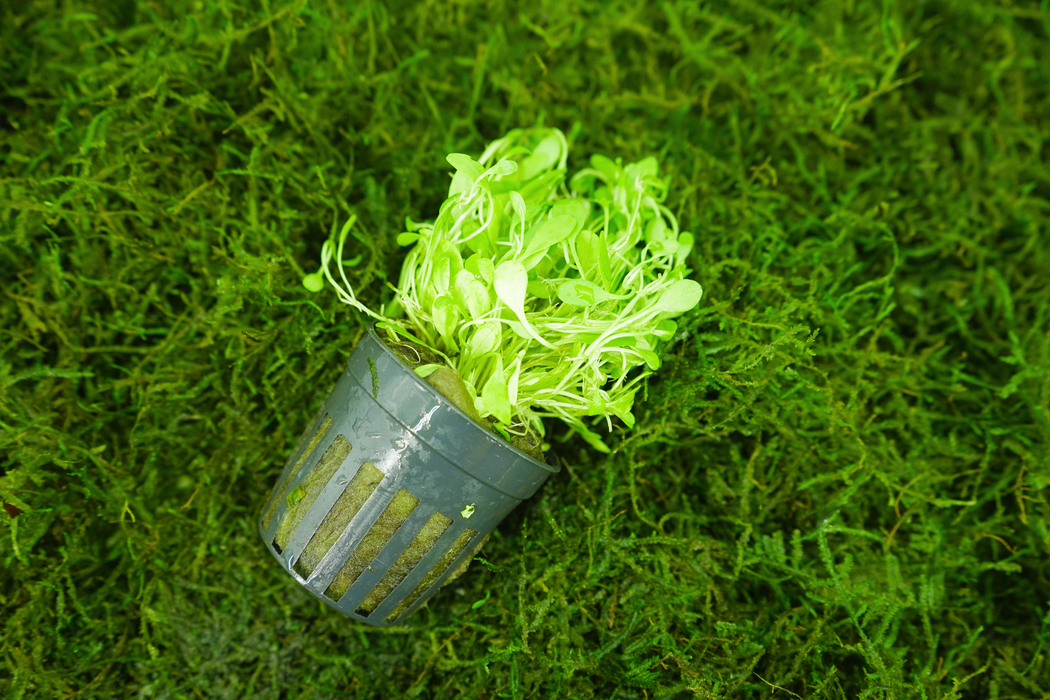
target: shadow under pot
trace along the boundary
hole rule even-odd
[[[324,602],[352,618],[377,626],[399,624],[419,608],[442,586],[464,571],[486,537],[521,501],[531,496],[559,466],[545,464],[516,449],[474,421],[414,372],[370,329],[348,359],[348,366],[286,465],[258,522],[265,545],[295,581]]]

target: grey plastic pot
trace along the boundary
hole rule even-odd
[[[370,329],[349,357],[347,368],[288,461],[259,520],[260,531],[266,546],[289,574],[316,597],[350,617],[377,626],[397,625],[419,608],[451,577],[459,574],[487,536],[521,501],[531,496],[560,466],[544,464],[522,453],[477,424],[404,364]]]

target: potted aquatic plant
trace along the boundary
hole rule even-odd
[[[677,333],[674,318],[696,306],[702,294],[685,263],[694,240],[663,203],[669,187],[653,157],[627,164],[597,154],[566,183],[567,141],[559,129],[516,129],[489,145],[479,159],[452,153],[447,159],[455,169],[448,196],[433,222],[408,221],[397,243],[409,247],[392,304],[375,311],[358,301],[344,269],[343,250],[354,216],[323,246],[320,270],[303,278],[304,287],[317,293],[328,283],[340,298],[376,322],[351,355],[348,368],[286,466],[259,523],[263,537],[284,568],[315,595],[350,616],[378,625],[400,622],[464,569],[487,535],[522,500],[532,494],[558,466],[545,457],[552,418],[599,450],[610,451],[595,424],[634,426],[634,400],[645,379],[660,367],[659,346]]]

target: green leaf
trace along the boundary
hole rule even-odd
[[[608,339],[604,342],[604,346],[608,348],[633,348],[638,346],[638,337],[631,335],[633,336],[621,336]],[[594,341],[599,337],[597,333]]]
[[[305,496],[301,487],[297,486],[285,496],[286,505],[290,508],[294,507],[298,502],[302,500]]]
[[[411,232],[405,232],[398,234],[396,241],[399,246],[408,246],[413,244],[420,239],[419,234]]]
[[[662,319],[656,326],[652,334],[659,340],[670,340],[677,331],[678,326],[676,322],[670,319]]]
[[[446,160],[456,169],[457,173],[463,173],[469,180],[472,185],[485,172],[485,168],[479,163],[472,158],[464,154],[452,153],[447,156]]]
[[[611,189],[605,185],[600,187],[596,188],[592,196],[593,201],[600,205],[607,206],[612,205],[615,201],[615,197]]]
[[[554,134],[545,138],[536,146],[531,155],[522,161],[521,166],[523,180],[529,180],[540,173],[554,166],[561,159],[562,143]]]
[[[555,216],[568,215],[574,217],[577,222],[576,230],[580,230],[585,224],[590,213],[591,207],[589,201],[581,198],[564,198],[556,201],[550,209],[550,216]]]
[[[524,233],[524,227],[526,220],[526,215],[527,209],[526,204],[521,194],[517,191],[511,191],[509,194],[510,200],[515,211],[517,213],[522,224],[522,230]]]
[[[533,279],[528,282],[527,289],[527,294],[535,299],[542,300],[548,303],[552,302],[551,292],[555,291],[547,279]]]
[[[604,288],[611,289],[614,287],[613,280],[613,276],[608,246],[608,234],[607,230],[603,230],[600,236],[600,245],[598,246],[599,262],[599,267]]]
[[[662,365],[659,356],[651,350],[636,348],[635,351],[644,361],[649,368],[654,371],[658,369]]]
[[[497,353],[496,358],[496,369],[483,388],[482,395],[485,410],[502,423],[509,424],[512,418],[512,413],[507,384],[503,373],[502,360]]]
[[[463,192],[467,192],[472,188],[473,182],[469,176],[462,171],[457,171],[454,175],[451,182],[448,194],[449,198],[455,197]]]
[[[491,594],[491,590],[487,590],[485,598],[476,601],[472,604],[471,609],[474,610],[478,609],[487,603],[490,598]]]
[[[623,173],[622,168],[613,161],[607,157],[599,154],[595,154],[590,157],[590,162],[593,168],[601,173],[607,185],[611,186],[616,184]]]
[[[526,330],[522,323],[515,321],[505,320],[506,325],[519,337],[526,340],[534,340],[532,333],[526,331]]]
[[[541,338],[535,331],[525,317],[524,303],[527,291],[528,279],[528,274],[523,265],[516,261],[509,260],[500,264],[495,271],[493,286],[498,297],[515,315],[527,335],[547,347],[553,349],[553,345]]]
[[[616,298],[594,283],[581,279],[571,279],[562,283],[558,288],[558,298],[563,302],[570,305],[584,307],[607,301]]]
[[[415,374],[421,378],[425,378],[445,366],[440,364],[426,364],[416,367],[414,370]]]
[[[340,231],[338,240],[339,246],[343,246],[350,231],[356,222],[356,215],[351,215],[347,221],[344,224]]]
[[[446,241],[441,241],[438,246],[438,252],[436,253],[434,266],[430,281],[440,293],[447,292],[452,284],[456,276],[463,267],[462,260],[458,251]]]
[[[315,293],[322,290],[324,283],[323,275],[320,271],[303,276],[301,285],[309,291]]]
[[[677,241],[670,239],[661,239],[652,241],[648,244],[648,248],[651,254],[657,258],[666,258],[674,256],[677,252],[678,246]]]
[[[453,278],[452,267],[452,262],[450,256],[444,256],[438,258],[435,262],[431,276],[430,283],[437,289],[439,293],[446,293],[449,289]]]
[[[491,168],[495,175],[501,177],[505,177],[516,173],[518,169],[518,165],[514,160],[503,159]]]
[[[576,231],[579,225],[577,219],[571,215],[561,215],[551,217],[541,222],[526,235],[527,243],[522,255],[522,262],[528,270],[534,267],[546,253],[550,247],[562,242]]]
[[[533,203],[546,202],[564,178],[564,172],[559,170],[554,170],[543,174],[536,177],[522,186],[519,191],[524,200],[528,203]]]
[[[646,240],[651,242],[656,241],[664,241],[667,237],[667,226],[662,216],[655,216],[650,221],[646,229],[645,236]]]
[[[579,433],[583,439],[595,449],[604,453],[610,453],[611,451],[607,445],[602,440],[600,436],[579,423],[574,423],[571,427]]]
[[[484,256],[490,258],[495,255],[495,251],[492,239],[488,236],[493,232],[491,228],[477,235],[473,235],[480,227],[479,222],[467,220],[463,227],[463,235],[469,238],[465,243],[467,249],[475,253],[479,253]]]
[[[694,245],[694,235],[688,232],[682,232],[677,239],[678,247],[675,253],[675,261],[676,265],[681,265],[685,263],[688,256]]]
[[[467,259],[464,263],[464,268],[484,280],[485,283],[491,285],[494,278],[494,265],[491,258],[478,254],[474,254]]]
[[[473,358],[480,358],[496,351],[502,339],[501,324],[495,320],[483,322],[475,327],[467,342],[468,354]]]
[[[515,367],[508,382],[508,399],[511,405],[513,406],[517,404],[518,387],[521,371],[522,354],[516,358]]]
[[[453,351],[458,351],[458,345],[455,338],[455,331],[459,322],[459,309],[453,299],[447,294],[442,294],[435,299],[433,306],[432,318],[434,326],[445,342]]]
[[[581,267],[580,274],[584,279],[593,278],[596,274],[600,279],[599,258],[599,247],[601,243],[600,237],[589,230],[583,230],[576,235],[574,247]]]
[[[528,278],[527,272],[521,264],[515,261],[505,261],[496,268],[494,279],[494,288],[499,299],[510,308],[519,319],[524,321],[524,302],[527,290]]]
[[[476,320],[488,312],[492,308],[487,286],[468,270],[464,269],[457,274],[453,282],[452,290],[453,296],[460,305],[469,312],[471,318]]]
[[[597,178],[604,178],[603,174],[599,171],[593,168],[584,168],[577,171],[570,179],[570,189],[575,193],[581,193],[593,199],[593,192],[595,188]]]
[[[632,390],[623,394],[618,400],[608,403],[608,408],[611,412],[622,420],[629,427],[635,426],[635,418],[631,411],[637,390]]]
[[[693,280],[678,280],[665,289],[654,306],[662,312],[677,314],[683,313],[695,307],[700,301],[702,294],[701,285]]]
[[[648,156],[640,161],[630,164],[623,169],[631,180],[642,178],[648,180],[655,180],[658,174],[658,162],[653,156]]]

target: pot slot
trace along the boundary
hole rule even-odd
[[[459,535],[445,554],[438,560],[430,571],[407,597],[386,617],[386,622],[392,622],[406,609],[414,603],[420,596],[424,594],[445,571],[478,533],[468,528]]]
[[[356,612],[366,618],[404,579],[433,547],[451,524],[452,519],[436,511],[426,522],[412,541],[361,604]]]
[[[325,452],[315,467],[309,471],[301,484],[284,495],[284,500],[288,507],[278,526],[275,539],[279,547],[286,548],[289,540],[304,518],[329,480],[350,453],[352,447],[343,434],[339,434]]]
[[[263,529],[268,529],[281,500],[286,498],[289,487],[307,459],[327,433],[333,423],[329,414],[325,414],[318,427],[318,421],[317,416],[301,438],[296,448],[297,451],[302,449],[300,455],[284,483],[279,495],[274,497],[263,518]],[[307,446],[302,450],[304,442]]]
[[[419,503],[419,499],[400,488],[371,528],[362,538],[326,589],[324,595],[333,601],[341,598],[395,534]]]
[[[370,462],[365,461],[361,466],[340,495],[304,549],[295,565],[294,570],[305,579],[314,571],[364,504],[371,496],[384,477],[383,473]]]

